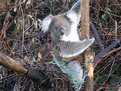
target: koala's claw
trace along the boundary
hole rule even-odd
[[[90,36],[88,35],[85,36],[87,37],[85,38],[90,39]]]
[[[91,37],[88,35],[86,35],[85,40],[93,39],[94,40],[96,39],[93,37],[89,38]]]

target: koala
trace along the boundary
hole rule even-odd
[[[80,21],[81,16],[80,9],[80,1],[82,0],[78,0],[72,7],[70,10],[64,13],[57,15],[54,16],[52,15],[51,14],[44,18],[42,22],[42,30],[44,33],[49,31],[51,35],[52,45],[53,47],[51,52],[54,60],[58,67],[65,73],[69,75],[73,82],[74,83],[79,81],[83,79],[84,79],[83,69],[82,68],[78,60],[69,60],[69,58],[74,57],[82,53],[93,43],[95,39],[92,37],[93,38],[89,38],[87,34],[87,36],[84,40],[80,40],[80,37],[78,32],[78,28],[77,28]],[[67,63],[66,64],[66,67],[64,67],[60,64],[63,62]],[[66,58],[65,59],[65,60],[62,59]]]
[[[77,26],[78,26],[80,20],[81,14],[79,8],[80,10],[80,0],[78,0],[72,7],[70,10],[65,13],[53,16],[54,15],[50,15],[43,19],[42,26],[42,31],[45,32],[49,31],[51,35],[51,38],[54,46],[58,47],[58,50],[62,50],[60,51],[60,55],[63,57],[72,57],[77,55],[83,52],[94,42],[94,38],[89,39],[89,37],[88,37],[85,39],[81,41],[79,35]],[[67,52],[66,50],[64,51],[63,49],[67,49],[68,46],[68,49],[72,52]],[[74,49],[78,50],[76,51],[72,50]],[[63,45],[63,42],[65,46],[60,46]],[[63,54],[66,53],[65,55],[61,55],[62,54]],[[74,45],[75,43],[75,47]]]
[[[42,31],[45,32],[50,31],[51,35],[52,41],[61,41],[59,40],[68,41],[72,41],[70,42],[75,41],[79,41],[79,37],[77,31],[77,27],[80,20],[80,16],[81,16],[79,13],[79,9],[80,3],[79,5],[80,1],[78,1],[77,4],[72,7],[71,10],[68,11],[68,12],[54,16],[52,15],[50,15],[45,18],[44,19],[42,23]],[[74,7],[75,6],[77,7]]]

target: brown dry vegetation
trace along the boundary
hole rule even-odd
[[[68,10],[76,0],[0,0],[0,33],[1,35],[0,40],[2,39],[2,35],[6,32],[6,36],[3,36],[3,41],[0,41],[0,52],[2,52],[21,62],[25,67],[30,68],[40,69],[50,77],[43,82],[35,82],[30,79],[29,78],[5,68],[0,65],[0,91],[12,91],[16,90],[21,91],[73,91],[73,86],[70,81],[67,75],[63,74],[60,70],[56,65],[52,63],[52,58],[50,54],[50,48],[51,50],[50,41],[51,43],[49,33],[42,34],[41,29],[41,21],[43,18],[51,13],[54,15],[61,13],[62,13]],[[95,25],[92,27],[96,29],[96,31],[94,31],[91,27],[91,36],[95,36],[96,40],[92,47],[95,53],[95,57],[101,50],[103,55],[102,54],[101,58],[95,59],[94,63],[96,64],[94,75],[95,89],[94,91],[117,91],[121,85],[121,47],[120,49],[121,43],[119,42],[115,42],[115,40],[121,40],[121,0],[90,0],[90,16],[91,22]],[[6,15],[9,11],[11,13],[13,17],[10,17],[9,23],[6,28],[3,26],[6,19]],[[114,43],[111,48],[107,51],[103,50],[108,47],[113,43]],[[7,31],[2,31],[3,28],[7,29]],[[97,31],[98,35],[95,35]]]

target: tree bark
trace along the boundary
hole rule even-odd
[[[93,78],[93,74],[94,70],[93,63],[94,57],[93,52],[92,52],[90,47],[85,51],[84,55],[85,65],[85,67],[88,73],[86,78],[85,85],[85,91],[94,91],[93,88],[94,83]],[[81,31],[80,35],[81,39],[83,39],[88,35],[90,34],[90,26],[89,11],[89,0],[81,0],[81,10],[80,8],[81,12]]]

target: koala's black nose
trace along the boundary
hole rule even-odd
[[[60,35],[64,35],[64,28],[59,28]]]

